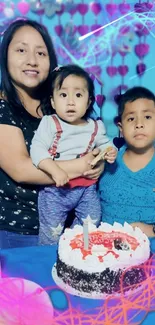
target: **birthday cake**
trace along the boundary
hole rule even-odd
[[[138,228],[133,229],[129,224],[125,223],[123,227],[119,222],[112,225],[103,222],[98,228],[93,224],[89,222],[88,227],[89,238],[88,236],[88,248],[85,250],[84,243],[83,227],[78,225],[77,225],[72,229],[67,228],[60,238],[58,248],[58,252],[56,266],[57,277],[65,284],[81,293],[96,294],[112,294],[120,291],[123,284],[123,289],[142,282],[146,279],[146,273],[144,269],[144,265],[148,260],[150,256],[150,245],[147,236]]]

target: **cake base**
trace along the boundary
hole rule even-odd
[[[121,281],[123,288],[124,292],[135,286],[136,286],[146,280],[147,276],[144,267],[144,264],[123,270],[119,269],[120,270],[115,271],[109,268],[107,268],[101,272],[91,273],[78,269],[68,265],[61,261],[58,254],[57,261],[57,273],[58,277],[62,279],[62,281],[68,285],[76,290],[83,292],[89,293],[93,293],[95,288],[97,293],[102,295],[103,294],[107,294],[107,295],[116,293],[121,291]],[[146,262],[145,266],[147,266]]]
[[[56,267],[56,262],[53,267],[51,272],[52,276],[53,279],[56,284],[59,287],[67,293],[73,295],[78,296],[84,298],[100,300],[104,300],[109,297],[112,296],[118,297],[122,295],[122,293],[118,292],[116,292],[112,294],[100,294],[94,291],[90,293],[84,292],[79,291],[75,289],[68,285],[69,284],[64,283],[62,279],[58,277]],[[145,285],[147,281],[148,280],[146,280],[141,283],[138,284],[138,287],[130,289],[130,290],[124,292],[124,296],[127,296],[131,294],[135,294],[142,290],[144,290]]]

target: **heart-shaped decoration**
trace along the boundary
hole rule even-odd
[[[63,30],[63,26],[61,25],[57,25],[54,27],[56,34],[60,37],[62,34]]]
[[[102,27],[102,25],[96,24],[95,24],[91,26],[91,31],[94,31],[99,29],[100,30],[94,33],[95,36],[99,36],[101,34],[102,30],[103,29],[100,29]]]
[[[113,140],[114,145],[116,146],[118,150],[125,144],[125,141],[123,137],[115,137]]]
[[[78,5],[77,8],[77,9],[82,16],[84,16],[88,11],[88,5],[83,3],[82,3]]]
[[[129,69],[127,65],[121,65],[118,67],[118,71],[121,76],[125,76],[128,72]]]
[[[104,104],[105,100],[106,99],[104,95],[99,94],[95,97],[96,101],[96,102],[99,108],[102,108],[103,104]]]
[[[139,43],[141,44],[137,44],[135,47],[135,51],[136,55],[140,58],[142,58],[148,54],[150,48],[149,44],[143,43]]]
[[[72,7],[68,10],[72,17],[77,11],[77,6],[75,5],[73,6],[72,4]]]
[[[127,14],[130,10],[130,4],[123,2],[125,3],[120,3],[119,5],[119,9],[122,15],[123,15]]]
[[[113,3],[108,4],[106,5],[106,9],[109,15],[112,16],[116,13],[118,8],[117,4]]]
[[[81,36],[82,36],[88,33],[89,31],[89,26],[87,25],[81,25],[79,26],[78,27],[78,31]]]
[[[117,67],[115,66],[108,66],[106,69],[107,73],[110,77],[114,77],[117,73]]]
[[[149,33],[149,28],[148,28],[142,24],[141,23],[137,23],[136,25],[135,23],[135,29],[134,27],[135,33],[136,33],[138,37],[147,36]]]
[[[92,12],[96,15],[97,15],[101,12],[102,8],[101,4],[96,2],[92,2],[91,4],[90,2],[90,8]]]
[[[146,67],[147,66],[143,63],[139,63],[136,67],[136,71],[139,76],[141,76],[145,73]]]
[[[154,5],[153,1],[151,4],[151,2],[147,2],[145,3],[147,8],[149,11],[153,9]]]
[[[17,3],[17,7],[19,11],[22,15],[26,15],[28,12],[30,8],[30,4],[24,0],[20,1],[22,2]]]

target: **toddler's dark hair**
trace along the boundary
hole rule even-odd
[[[51,97],[53,97],[53,93],[55,85],[55,82],[57,82],[57,85],[59,88],[60,89],[62,85],[64,80],[70,75],[74,75],[82,78],[86,80],[88,89],[89,97],[89,98],[91,101],[91,102],[88,109],[87,110],[85,115],[84,118],[90,117],[90,116],[93,111],[93,107],[95,100],[95,92],[94,85],[93,81],[89,75],[89,73],[79,66],[77,65],[70,65],[72,64],[68,65],[54,69],[52,79],[52,84]]]

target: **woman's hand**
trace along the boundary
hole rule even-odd
[[[46,159],[41,160],[38,165],[39,169],[40,169],[44,172],[50,175],[51,177],[54,181],[56,185],[56,187],[60,187],[65,185],[65,184],[69,182],[69,178],[66,172],[57,165],[55,161],[49,158],[44,158]]]
[[[83,175],[84,176],[87,178],[92,179],[98,179],[100,177],[104,170],[105,163],[102,161],[100,161],[96,166],[96,167],[85,172]]]
[[[153,231],[153,226],[151,225],[140,222],[133,222],[135,223],[131,223],[131,225],[133,228],[138,227],[140,228],[142,232],[144,232],[145,235],[149,237],[155,237],[155,235]]]
[[[58,168],[57,172],[54,172],[54,175],[52,172],[52,177],[55,182],[56,186],[57,187],[61,187],[68,183],[69,181],[69,179],[67,173],[60,168],[58,166]]]

